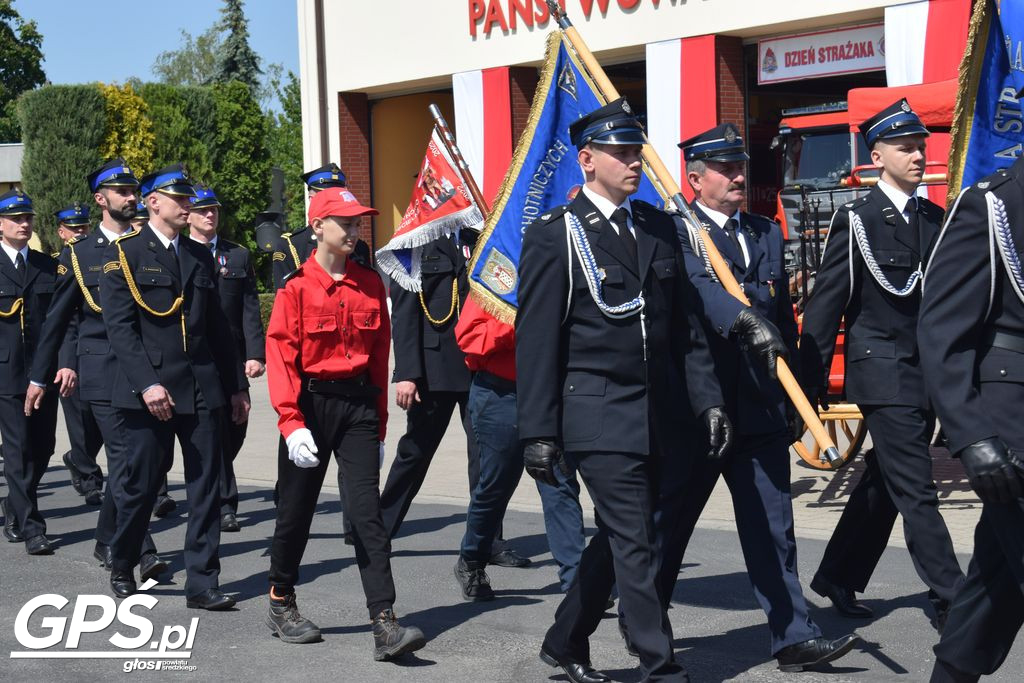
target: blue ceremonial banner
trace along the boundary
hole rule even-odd
[[[1002,0],[998,8],[993,0],[984,0],[976,4],[971,20],[967,48],[960,68],[958,93],[953,125],[949,169],[950,199],[954,199],[961,189],[1001,168],[1009,167],[1022,153],[1024,146],[1024,122],[1020,92],[1024,87],[1024,0]]]
[[[523,232],[529,224],[551,209],[570,202],[585,182],[577,160],[577,151],[570,141],[568,131],[570,124],[606,103],[579,63],[570,53],[557,30],[548,37],[545,59],[527,125],[515,148],[511,165],[503,181],[470,263],[470,284],[479,304],[498,319],[510,323],[514,320],[517,303],[518,266]],[[664,202],[646,171],[633,197],[661,207]]]

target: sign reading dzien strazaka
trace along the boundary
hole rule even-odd
[[[884,23],[873,24],[767,39],[758,42],[758,84],[773,83],[885,69]]]

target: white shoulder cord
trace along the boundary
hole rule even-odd
[[[991,232],[998,248],[1001,259],[1015,293],[1020,300],[1024,303],[1024,275],[1020,257],[1013,240],[1004,202],[997,197],[991,192],[986,192],[986,199],[989,215],[989,224],[992,228]]]
[[[903,289],[898,289],[890,283],[878,265],[871,250],[861,217],[851,210],[850,215],[851,243],[851,269],[852,267],[852,242],[854,237],[864,259],[866,267],[876,281],[885,290],[896,297],[906,297],[910,295],[923,276],[922,265],[920,261],[917,268],[911,275]]]
[[[701,260],[708,275],[713,282],[720,282],[712,266],[702,239],[697,232],[698,228],[684,218],[680,218],[683,222],[687,232],[688,239],[694,252]],[[700,228],[705,230],[710,236],[710,231],[706,228]]]

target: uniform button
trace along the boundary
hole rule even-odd
[[[872,353],[871,349],[867,349],[866,351],[866,355],[870,355]]]
[[[573,392],[575,388],[574,385],[570,385],[569,387],[569,391],[572,392]]]
[[[1007,373],[1006,369],[1000,369],[999,373],[1000,375],[1005,377],[1007,374]]]
[[[343,300],[339,305],[340,308],[344,308],[345,307],[345,303]]]
[[[351,359],[351,353],[347,352],[346,353],[346,357],[347,359]]]
[[[890,263],[894,263],[894,258],[892,257],[890,257],[889,260]]]

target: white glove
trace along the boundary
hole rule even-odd
[[[309,429],[305,428],[301,428],[296,430],[286,438],[286,444],[288,448],[288,457],[295,465],[301,468],[310,468],[318,466],[320,462],[316,455],[318,450],[313,437]]]
[[[382,440],[379,443],[379,462],[378,469],[382,469],[385,456],[385,444]]]

